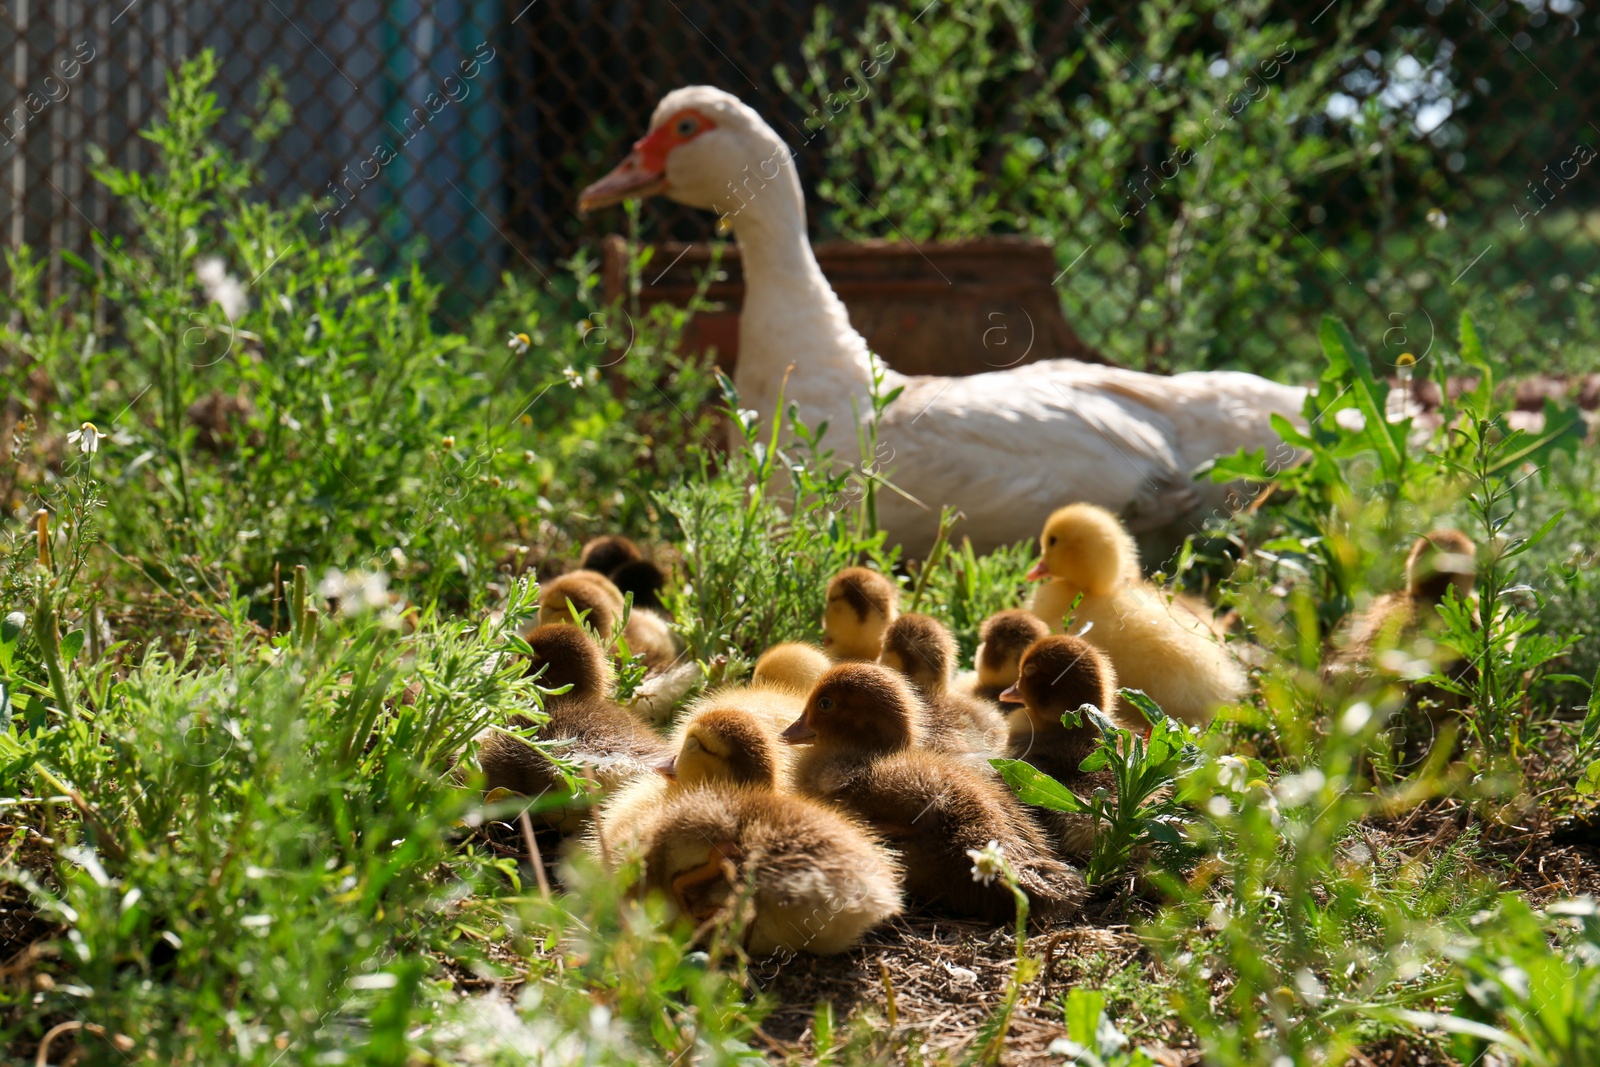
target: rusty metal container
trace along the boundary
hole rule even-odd
[[[1051,246],[1044,240],[1019,237],[994,237],[975,241],[913,245],[901,242],[828,242],[815,247],[819,265],[847,307],[853,325],[888,364],[902,373],[953,376],[966,375],[1053,358],[1069,358],[1104,364],[1113,362],[1082,341],[1065,321],[1052,281],[1059,271]],[[738,318],[744,290],[738,248],[730,242],[724,247],[717,273],[705,292],[715,309],[697,314],[686,331],[685,346],[692,351],[715,349],[717,365],[731,375],[738,359]],[[658,245],[643,272],[640,305],[688,305],[712,259],[712,245],[704,243]],[[626,293],[628,260],[625,239],[612,234],[603,240],[603,285],[608,302]]]

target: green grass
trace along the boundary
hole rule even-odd
[[[1521,438],[1504,430],[1503,389],[1460,402],[1472,429],[1415,446],[1376,423],[1352,433],[1323,418],[1303,440],[1306,463],[1269,473],[1261,456],[1227,457],[1218,469],[1277,484],[1260,509],[1216,520],[1178,561],[1178,580],[1239,611],[1241,636],[1259,649],[1249,701],[1221,717],[1157,783],[1179,840],[1144,849],[1092,899],[1082,923],[1116,931],[1029,982],[1060,930],[987,945],[1000,970],[964,1051],[924,1053],[937,983],[900,980],[935,957],[929,927],[912,924],[818,973],[859,1002],[779,1004],[727,928],[698,945],[661,907],[572,857],[548,899],[521,854],[514,804],[486,805],[470,767],[474,735],[540,703],[510,635],[532,613],[537,583],[597,530],[625,530],[676,560],[678,629],[711,677],[734,678],[772,641],[815,638],[825,582],[844,563],[901,564],[872,521],[881,479],[753,426],[724,454],[713,375],[673,354],[684,316],[664,310],[640,317],[626,357],[592,333],[595,273],[582,259],[544,289],[512,277],[460,333],[439,329],[427,279],[370,275],[357,242],[315,238],[310,203],[273,207],[251,199],[252,171],[210,145],[209,56],[178,73],[149,174],[105,173],[135,222],[58,300],[42,296],[41,256],[19,252],[0,322],[0,369],[11,436],[0,456],[6,549],[0,571],[0,844],[0,1041],[23,1063],[54,1028],[50,1062],[178,1064],[724,1063],[766,1057],[848,1064],[1021,1056],[999,995],[1085,1041],[1080,1062],[1141,1063],[1138,1044],[1198,1046],[1213,1065],[1349,1062],[1351,1050],[1406,1047],[1467,1064],[1491,1042],[1531,1063],[1581,1062],[1596,1041],[1596,1014],[1581,991],[1529,998],[1568,968],[1593,971],[1594,923],[1581,907],[1551,908],[1550,877],[1535,877],[1554,819],[1593,811],[1575,787],[1593,745],[1578,736],[1599,660],[1600,459],[1571,432]],[[1497,608],[1458,614],[1450,638],[1480,651],[1484,677],[1464,694],[1462,745],[1408,767],[1387,758],[1405,697],[1396,677],[1325,687],[1318,673],[1325,641],[1350,612],[1393,586],[1414,533],[1445,522],[1504,539],[1479,575]],[[1022,596],[1030,545],[983,555],[946,544],[902,571],[907,599],[948,623],[968,657],[981,619]],[[1350,404],[1382,406],[1384,386],[1363,345],[1332,320],[1307,335],[1325,384]],[[1430,374],[1457,375],[1499,366],[1490,318],[1442,334]],[[246,278],[271,261],[232,320],[195,280],[196,262],[213,253]],[[787,1051],[766,1032],[777,1008],[815,1012],[804,1043]],[[1569,892],[1600,888],[1592,861],[1563,852]],[[900,992],[893,1027],[877,963],[893,955]],[[66,436],[87,421],[107,434],[90,454]]]

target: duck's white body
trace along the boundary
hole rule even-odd
[[[967,517],[959,529],[981,551],[1033,537],[1050,510],[1069,501],[1092,501],[1124,516],[1134,531],[1170,527],[1224,501],[1225,488],[1195,482],[1191,473],[1202,462],[1240,448],[1275,448],[1281,441],[1268,422],[1273,412],[1297,419],[1306,391],[1240,372],[1203,372],[1164,377],[1062,359],[965,377],[908,377],[888,370],[882,389],[905,388],[881,419],[877,456],[859,457],[857,426],[870,416],[873,369],[867,345],[819,267],[807,236],[803,194],[785,142],[752,109],[720,89],[698,86],[673,91],[657,105],[649,134],[622,165],[584,193],[584,205],[610,202],[634,192],[660,192],[685,203],[714,210],[731,224],[740,248],[745,284],[735,381],[742,406],[756,410],[767,423],[792,403],[807,424],[829,423],[825,441],[839,457],[880,469],[905,496],[887,490],[877,493],[879,521],[912,557],[926,553],[936,534],[941,505],[958,507]]]

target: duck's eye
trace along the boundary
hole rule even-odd
[[[830,711],[834,705],[833,699],[829,697],[821,697],[816,701],[816,706],[819,711]]]
[[[1029,662],[1022,670],[1022,674],[1025,676],[1031,676],[1036,673],[1037,665]]]
[[[683,748],[684,753],[698,750],[702,747],[700,742],[697,737],[691,736],[684,741]]]
[[[1052,547],[1056,545],[1058,540],[1058,536],[1053,535],[1048,538],[1048,545]]]
[[[698,125],[695,119],[691,117],[686,116],[681,118],[677,121],[675,129],[678,136],[683,137],[688,137],[692,135],[696,132]]]

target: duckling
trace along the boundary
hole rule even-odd
[[[1030,645],[1051,631],[1039,617],[1024,609],[1010,609],[990,615],[980,626],[978,647],[974,659],[976,677],[972,691],[976,697],[998,703],[1001,692],[1016,683],[1020,658]]]
[[[1337,650],[1331,674],[1367,668],[1382,650],[1407,644],[1411,637],[1437,619],[1436,611],[1452,586],[1463,600],[1472,598],[1474,592],[1476,546],[1467,536],[1453,529],[1439,529],[1418,537],[1409,551],[1405,567],[1406,589],[1378,597],[1367,610],[1352,620],[1334,642]]]
[[[798,642],[789,642],[777,645],[763,652],[754,665],[751,684],[784,687],[803,694],[808,693],[820,676],[828,670],[832,663],[825,653],[814,646]]]
[[[1002,700],[1023,706],[1009,718],[1010,732],[1004,755],[1008,758],[1022,760],[1081,795],[1099,788],[1115,789],[1114,776],[1106,771],[1087,773],[1078,769],[1083,760],[1098,747],[1100,732],[1087,718],[1074,727],[1062,724],[1063,715],[1090,703],[1123,727],[1143,733],[1146,725],[1141,715],[1136,723],[1114,711],[1119,682],[1110,658],[1083,639],[1067,635],[1048,635],[1035,643],[1022,655],[1017,682],[1001,694]],[[1039,816],[1052,831],[1059,848],[1068,855],[1087,855],[1093,843],[1094,823],[1089,816],[1044,810]]]
[[[592,539],[582,547],[579,567],[606,575],[623,594],[632,593],[634,606],[667,615],[666,608],[659,596],[667,583],[666,576],[659,566],[645,558],[635,542],[622,535],[605,535]]]
[[[917,691],[926,707],[933,733],[947,739],[961,751],[996,751],[1004,741],[1007,732],[1004,718],[993,705],[952,689],[950,679],[956,656],[956,644],[948,630],[934,618],[920,614],[906,614],[898,617],[885,631],[879,663],[904,675]]]
[[[625,564],[645,558],[637,544],[628,537],[621,535],[608,534],[592,538],[583,545],[580,552],[580,568],[609,576],[614,571]]]
[[[681,722],[670,754],[654,767],[655,774],[639,775],[603,802],[587,844],[593,853],[617,863],[633,848],[661,803],[679,788],[691,788],[709,784],[754,786],[770,790],[787,789],[792,751],[778,741],[775,729],[729,700],[707,699],[692,709]]]
[[[879,572],[862,567],[850,567],[839,572],[828,586],[825,611],[822,618],[824,651],[833,662],[875,661],[881,653],[883,633],[898,613],[898,588],[892,579]]]
[[[539,623],[544,624],[576,622],[574,612],[584,613],[588,625],[605,641],[610,641],[627,608],[621,592],[606,576],[593,571],[578,569],[541,585]],[[632,652],[643,654],[646,667],[652,671],[662,671],[673,665],[681,650],[665,618],[637,606],[628,614],[628,620],[621,633]]]
[[[714,918],[750,892],[743,947],[756,956],[778,952],[839,953],[851,947],[870,929],[900,913],[903,907],[898,863],[886,849],[850,818],[813,801],[749,786],[684,788],[667,798],[644,832],[645,887],[663,894],[679,912],[700,924]]]
[[[663,740],[626,710],[605,699],[613,674],[601,649],[582,629],[560,624],[538,626],[525,637],[534,652],[532,668],[545,667],[539,681],[544,688],[571,687],[567,692],[546,697],[544,706],[549,719],[542,726],[526,715],[511,715],[508,725],[523,730],[532,729],[539,740],[567,742],[556,749],[562,759],[587,771],[602,788],[611,789],[664,759],[670,751]],[[568,785],[546,752],[502,731],[490,731],[478,739],[478,758],[487,789],[502,788],[534,798],[550,793],[566,794]],[[564,830],[574,830],[583,824],[586,813],[584,806],[566,805],[539,813],[548,823]]]
[[[1081,636],[1111,657],[1126,687],[1143,690],[1169,714],[1188,723],[1204,724],[1219,706],[1238,700],[1247,685],[1243,671],[1203,620],[1173,604],[1146,583],[1130,579],[1130,560],[1137,561],[1137,551],[1130,535],[1115,516],[1099,506],[1080,503],[1059,509],[1050,517],[1041,536],[1041,559],[1026,575],[1031,580],[1048,579],[1036,593],[1030,610],[1058,632],[1077,595],[1083,597],[1073,617],[1073,627],[1082,627]]]
[[[836,667],[821,679],[808,698],[804,713],[783,735],[785,742],[810,745],[794,767],[798,791],[844,808],[883,836],[905,863],[905,887],[910,896],[961,915],[1002,922],[1014,914],[1014,897],[1002,884],[968,880],[969,854],[997,842],[1015,871],[1037,917],[1066,917],[1076,911],[1087,893],[1081,873],[1052,856],[1042,829],[1001,782],[952,756],[914,748],[921,730],[916,707],[905,684],[885,685],[885,677],[899,681],[881,669],[855,663]]]
[[[1463,600],[1474,601],[1476,545],[1465,535],[1453,529],[1438,529],[1416,538],[1406,560],[1406,589],[1378,597],[1366,611],[1348,621],[1331,642],[1332,652],[1324,673],[1329,680],[1364,677],[1385,651],[1392,649],[1415,653],[1427,650],[1426,635],[1443,625],[1437,610],[1452,587]],[[1413,685],[1410,694],[1411,706],[1425,709],[1435,728],[1459,712],[1460,698],[1438,687]],[[1460,678],[1472,669],[1470,660],[1451,656],[1449,650],[1436,648],[1441,673]]]

